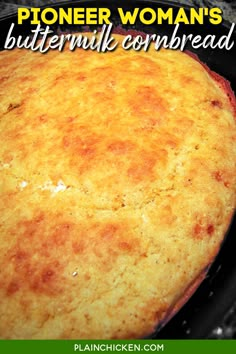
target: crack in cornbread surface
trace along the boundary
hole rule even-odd
[[[7,51],[0,53],[0,180],[0,338],[137,338],[150,334],[170,313],[171,308],[184,297],[188,289],[214,259],[230,222],[235,205],[235,176],[236,132],[233,108],[225,92],[199,63],[184,53],[166,50],[141,52],[119,50],[104,54],[82,50],[58,52],[52,51],[45,55],[24,50]]]

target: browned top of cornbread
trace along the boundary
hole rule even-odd
[[[103,54],[84,50],[58,52],[54,51],[42,54],[25,50],[4,51],[0,53],[0,297],[0,337],[5,338],[137,338],[151,333],[157,325],[170,316],[170,309],[185,296],[187,290],[213,260],[218,251],[227,229],[235,206],[235,184],[236,128],[232,104],[222,88],[197,61],[182,52],[167,50],[143,52],[125,51],[119,48],[113,52]]]

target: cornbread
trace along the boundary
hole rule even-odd
[[[187,54],[173,50],[125,51],[119,46],[115,51],[104,53],[81,50],[50,51],[46,54],[17,49],[0,53],[0,261],[0,337],[7,339],[110,338],[142,338],[153,332],[156,327],[163,325],[188,298],[205,275],[207,269],[214,259],[224,238],[235,208],[235,181],[236,132],[234,98],[229,99],[228,92],[220,81],[215,79],[201,64]],[[115,39],[120,41],[123,37],[116,34]]]

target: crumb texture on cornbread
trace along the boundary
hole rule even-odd
[[[0,337],[25,339],[90,338],[139,338],[149,334],[170,315],[170,311],[185,295],[189,288],[201,275],[216,256],[230,222],[235,206],[235,179],[236,133],[234,109],[224,90],[198,62],[184,53],[168,50],[141,52],[118,50],[105,54],[82,50],[58,52],[53,51],[43,54],[17,49],[0,53],[0,300]]]

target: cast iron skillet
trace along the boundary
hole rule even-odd
[[[234,217],[226,238],[219,253],[210,269],[206,278],[195,293],[186,304],[169,322],[165,327],[153,334],[150,338],[171,338],[169,339],[205,338],[209,335],[210,331],[219,324],[225,314],[236,300],[236,259],[235,255],[236,245],[236,217]],[[236,92],[236,72],[235,68],[236,54],[235,44],[230,51],[217,49],[205,49],[193,50],[189,44],[186,48],[196,53],[200,59],[212,69],[230,81],[232,89]],[[149,1],[145,0],[127,1],[125,5],[117,1],[104,0],[100,1],[88,0],[86,1],[74,1],[56,4],[47,6],[58,8],[59,7],[107,7],[111,9],[112,13],[112,21],[115,26],[120,26],[120,21],[116,11],[117,7],[121,7],[127,10],[132,10],[135,6],[140,8],[147,7],[155,8],[160,7],[166,9],[173,6],[175,13],[182,5],[169,1]],[[213,34],[218,38],[223,35],[228,35],[230,24],[225,21],[220,25],[212,25],[207,21],[202,25],[181,25],[179,29],[179,34],[199,34],[204,37],[208,34]],[[29,23],[22,25],[17,25],[17,15],[12,15],[4,18],[0,20],[0,49],[3,49],[6,36],[12,22],[16,23],[14,35],[29,35],[32,28]],[[171,36],[174,27],[166,25],[154,25],[146,26],[137,21],[135,26],[126,26],[125,29],[134,29],[148,33],[156,33]],[[59,26],[56,24],[49,27],[57,33],[59,28],[60,31],[79,31],[84,29],[82,27],[74,26]],[[236,43],[236,34],[235,30],[231,38]],[[96,26],[89,26],[92,31]],[[189,7],[184,6],[188,12]]]

